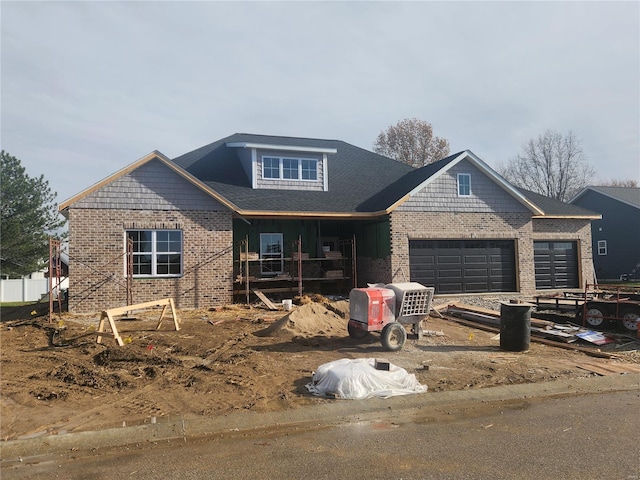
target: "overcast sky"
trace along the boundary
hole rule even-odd
[[[172,158],[236,132],[338,139],[370,150],[378,132],[404,118],[417,117],[432,123],[436,135],[450,140],[452,152],[469,149],[494,168],[519,153],[524,142],[550,129],[565,133],[570,130],[583,141],[583,148],[600,179],[640,179],[640,2],[322,2],[2,2],[1,138],[2,148],[20,159],[31,177],[43,174],[61,202],[156,149]]]

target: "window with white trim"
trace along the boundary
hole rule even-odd
[[[466,173],[457,173],[457,178],[458,196],[471,196],[471,175]]]
[[[287,179],[299,179],[299,163],[298,159],[290,158],[281,158],[282,166],[282,178]]]
[[[605,240],[598,240],[597,245],[597,247],[598,255],[603,256],[607,255],[607,241]]]
[[[264,275],[275,275],[283,272],[283,256],[284,252],[283,243],[283,233],[260,233],[260,255],[261,273]]]
[[[316,181],[318,178],[318,160],[314,159],[286,157],[262,156],[262,162],[263,178],[268,179],[282,179],[305,180]]]
[[[280,179],[280,159],[273,157],[263,157],[263,178],[269,178]]]
[[[177,277],[182,275],[182,230],[128,230],[125,235],[133,241],[133,255],[132,268],[134,277]]]

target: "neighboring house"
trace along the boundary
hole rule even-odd
[[[596,276],[599,281],[608,280],[617,280],[628,277],[640,279],[640,188],[595,186],[588,186],[578,193],[569,203],[600,213],[603,217],[592,222],[592,238]]]
[[[537,289],[578,288],[593,273],[590,221],[600,216],[585,209],[516,189],[468,150],[418,169],[341,141],[243,134],[235,134],[171,160],[155,151],[59,205],[69,222],[70,285],[69,304],[70,311],[95,311],[125,304],[130,287],[134,303],[172,296],[181,308],[204,308],[229,302],[248,288],[293,292],[302,284],[305,291],[330,293],[369,283],[415,281],[434,286],[437,294],[480,293],[517,293],[531,296]],[[131,275],[127,276],[127,242],[131,247]]]

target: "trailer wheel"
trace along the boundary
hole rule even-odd
[[[640,308],[627,307],[622,310],[622,319],[621,324],[624,330],[631,332],[638,332],[638,322],[640,319]]]
[[[586,313],[585,320],[588,325],[592,327],[602,327],[605,323],[605,314],[604,310],[601,306],[597,305],[590,305],[588,304],[586,308]]]
[[[405,328],[398,322],[391,322],[384,327],[381,333],[381,342],[385,350],[392,351],[396,351],[400,350],[406,341],[407,335]]]
[[[351,323],[348,323],[348,333],[351,338],[356,339],[361,339],[367,336],[369,333],[368,331],[360,329],[351,325]]]

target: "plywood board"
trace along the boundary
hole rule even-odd
[[[587,362],[582,362],[576,365],[577,367],[602,376],[609,375],[629,373],[640,373],[640,365],[621,363],[601,362],[603,363]]]
[[[278,310],[278,308],[266,297],[262,291],[258,290],[253,290],[253,291],[260,300],[266,305],[269,310]]]

